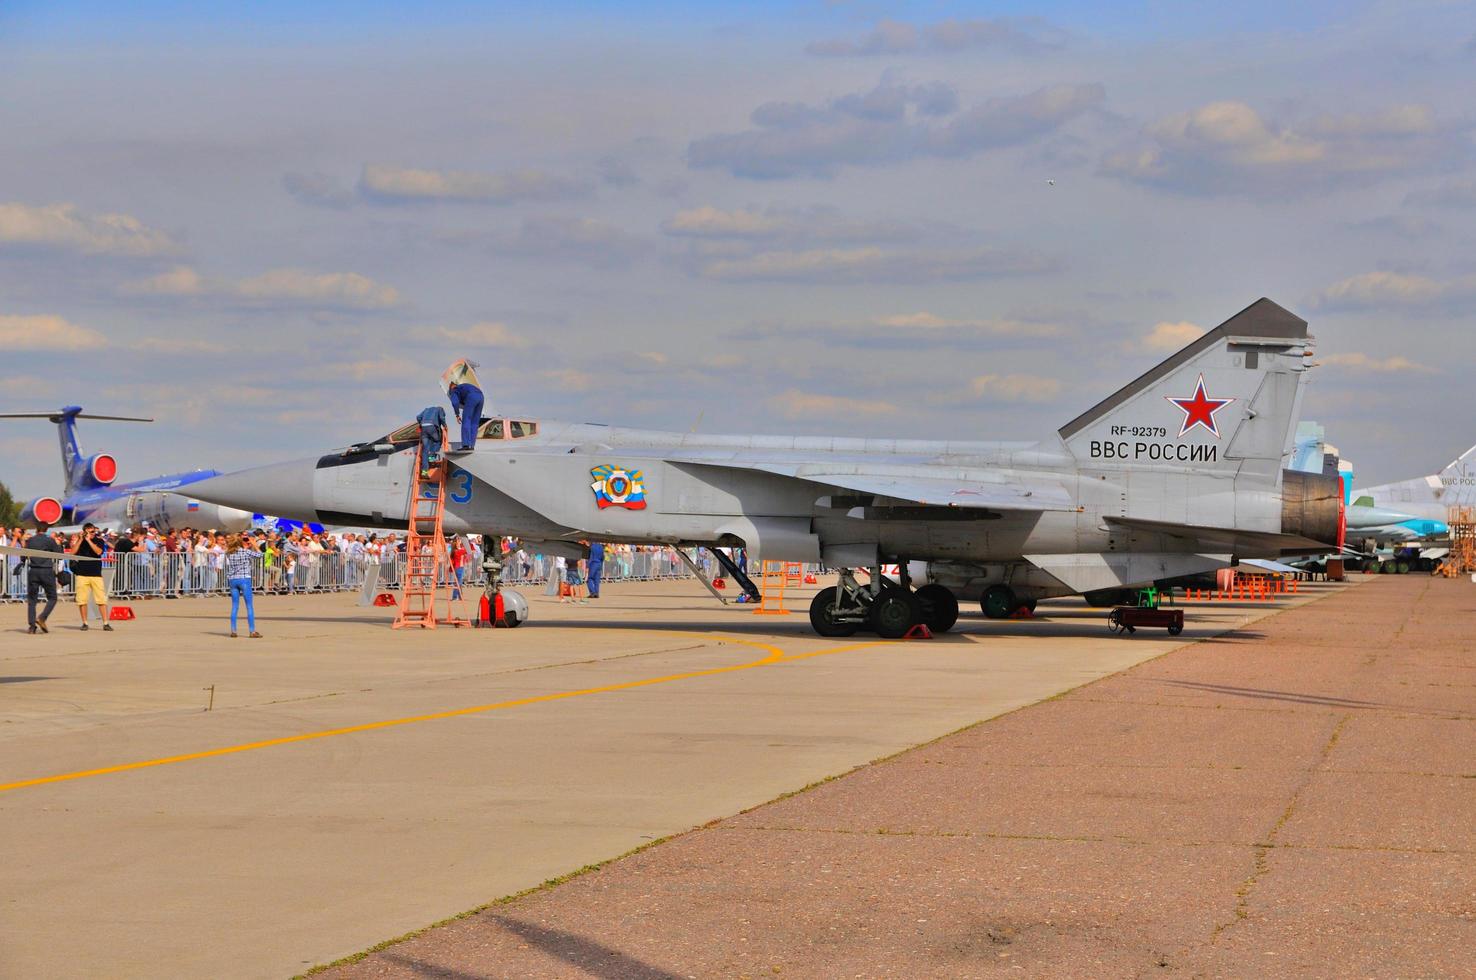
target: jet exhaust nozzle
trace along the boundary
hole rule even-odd
[[[1298,535],[1339,549],[1343,544],[1345,515],[1341,479],[1335,475],[1288,470],[1283,470],[1282,499],[1282,533]]]
[[[55,498],[44,496],[31,501],[24,509],[21,516],[23,524],[34,522],[50,526],[60,523],[64,512],[63,504]]]

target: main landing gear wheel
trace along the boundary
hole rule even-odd
[[[837,622],[833,618],[837,589],[833,586],[821,590],[812,600],[810,608],[810,621],[817,634],[824,637],[847,637],[855,634],[859,627],[857,623]]]
[[[916,590],[915,597],[921,608],[921,621],[926,624],[933,633],[948,632],[956,623],[959,612],[959,606],[956,596],[946,587],[936,584],[928,584]]]
[[[985,590],[981,598],[981,606],[985,616],[992,619],[1001,619],[1008,618],[1022,605],[1009,585],[997,584],[991,586]]]
[[[921,604],[913,594],[901,588],[891,587],[885,589],[872,602],[869,614],[869,625],[883,639],[900,639],[921,620],[922,612]]]

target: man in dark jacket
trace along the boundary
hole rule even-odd
[[[57,603],[56,560],[28,556],[22,560],[27,567],[27,614],[30,634],[49,633],[46,623]],[[60,557],[64,557],[65,553],[61,546],[48,534],[46,525],[38,524],[36,532],[28,538],[25,544],[26,549],[38,551],[54,552]],[[48,600],[38,617],[36,609],[40,596],[44,592]]]

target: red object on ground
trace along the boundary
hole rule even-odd
[[[109,611],[109,620],[121,621],[132,620],[136,618],[131,606],[123,605],[112,605]]]
[[[397,602],[393,594],[389,593],[378,593],[374,600],[374,605],[379,607],[396,606]]]
[[[1017,620],[1034,619],[1032,610],[1027,606],[1021,606],[1014,611],[1008,618]]]
[[[726,588],[726,582],[724,578],[719,577],[712,580],[712,584],[713,588],[721,590]]]
[[[1166,628],[1172,636],[1182,632],[1184,621],[1183,609],[1167,609],[1146,607],[1118,606],[1109,613],[1109,625],[1114,631],[1132,633],[1139,627],[1155,627]]]
[[[935,636],[927,625],[919,623],[910,628],[904,635],[902,639],[931,639]]]

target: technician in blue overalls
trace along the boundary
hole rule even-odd
[[[587,594],[590,599],[599,599],[604,559],[604,546],[600,541],[590,543],[587,564]]]
[[[481,419],[485,396],[479,386],[466,382],[453,385],[448,392],[451,405],[461,426],[461,451],[469,451],[474,448]]]
[[[443,409],[438,406],[428,406],[416,417],[420,428],[420,448],[422,477],[429,476],[428,469],[437,462],[443,442],[443,434],[446,427],[446,417]]]

